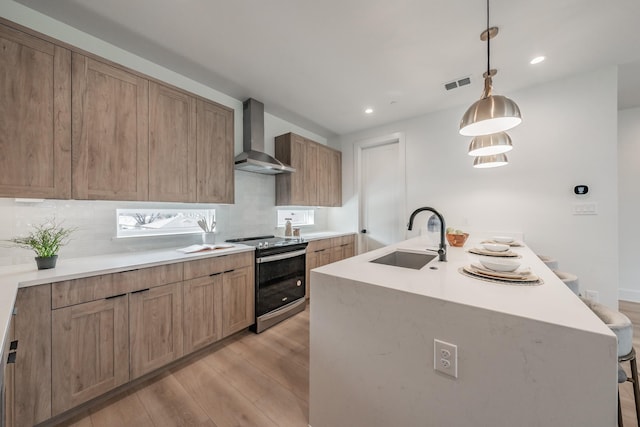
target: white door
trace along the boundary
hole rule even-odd
[[[405,234],[404,230],[406,225],[405,210],[405,178],[404,139],[401,133],[360,142],[356,144],[356,155],[359,184],[359,201],[360,213],[359,217],[360,237],[359,247],[363,253],[403,240]]]

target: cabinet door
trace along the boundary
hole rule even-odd
[[[255,306],[254,302],[255,298],[254,267],[245,267],[236,269],[230,272],[225,272],[223,276],[222,301],[223,313],[223,336],[228,336],[253,324],[255,320],[255,316],[254,312]]]
[[[331,206],[332,200],[331,176],[332,158],[332,150],[326,147],[318,146],[317,150],[318,154],[317,157],[316,180],[317,182],[318,206]]]
[[[15,306],[15,315],[12,322],[13,338],[18,341],[15,364],[9,366],[12,371],[5,385],[9,399],[7,403],[8,425],[23,426],[33,426],[51,417],[51,400],[52,396],[51,381],[51,287],[49,284],[18,289]]]
[[[295,168],[297,172],[276,175],[276,205],[286,205],[309,206],[311,197],[308,192],[310,184],[306,184],[310,173],[307,167],[309,160],[310,151],[307,150],[307,143],[304,137],[291,133],[281,135],[275,138],[275,157],[282,162]]]
[[[213,103],[198,99],[197,104],[197,162],[196,166],[197,180],[197,201],[211,203],[234,203],[234,119],[233,110]]]
[[[53,416],[67,410],[125,383],[129,380],[129,348],[128,295],[123,295],[118,297],[90,302],[67,307],[52,311],[52,333],[54,337],[52,347],[52,362]]]
[[[186,93],[152,82],[149,87],[149,200],[156,201],[196,202],[196,99]]]
[[[184,353],[186,354],[210,344],[222,338],[222,273],[193,279],[183,282],[184,308]]]
[[[331,262],[331,258],[332,248],[326,248],[324,249],[319,249],[311,253],[307,253],[306,260],[306,297],[308,298],[310,295],[312,284],[310,273],[312,269],[326,265]]]
[[[0,171],[0,195],[4,197],[70,198],[71,194],[71,54],[68,50],[7,27],[0,25],[0,102]]]
[[[102,63],[73,52],[72,61],[73,82],[72,87],[72,147],[73,151],[72,168],[72,190],[74,199],[141,200],[148,200],[148,81],[118,68]]]
[[[135,292],[130,294],[130,332],[131,380],[154,370],[182,356],[183,352],[182,317],[182,294],[181,283],[172,284]]]
[[[342,206],[342,153],[334,150],[330,150],[330,162],[328,186],[329,192],[328,206],[337,207]]]
[[[319,160],[319,145],[313,141],[305,140],[305,152],[304,175],[304,181],[305,205],[310,206],[317,206],[320,204],[318,194],[319,186],[323,184],[318,182],[318,171],[320,167]]]

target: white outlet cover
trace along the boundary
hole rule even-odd
[[[450,376],[454,378],[458,378],[457,349],[457,345],[440,340],[434,338],[434,370]]]

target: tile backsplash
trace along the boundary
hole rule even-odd
[[[201,242],[201,234],[170,236],[162,236],[116,239],[116,208],[180,208],[186,205],[178,203],[99,201],[63,200],[46,200],[42,202],[18,202],[12,198],[0,198],[0,261],[0,265],[22,264],[32,262],[35,255],[33,251],[14,247],[5,241],[11,238],[27,234],[31,228],[31,224],[39,224],[50,218],[54,217],[66,226],[78,227],[68,244],[61,249],[60,257],[73,258],[103,254],[142,251],[158,249],[177,248]],[[235,171],[235,205],[189,204],[192,208],[212,208],[216,209],[217,229],[217,241],[221,242],[228,238],[272,234],[282,234],[282,230],[276,229],[275,180],[273,176],[263,175],[247,172]],[[327,209],[316,209],[314,226],[304,227],[302,232],[327,230]]]

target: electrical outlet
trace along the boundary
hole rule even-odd
[[[594,302],[598,302],[599,300],[599,292],[594,290],[586,290],[585,293],[585,298]]]
[[[457,365],[457,345],[449,343],[436,339],[434,339],[434,370],[438,371],[455,378],[458,378]]]

